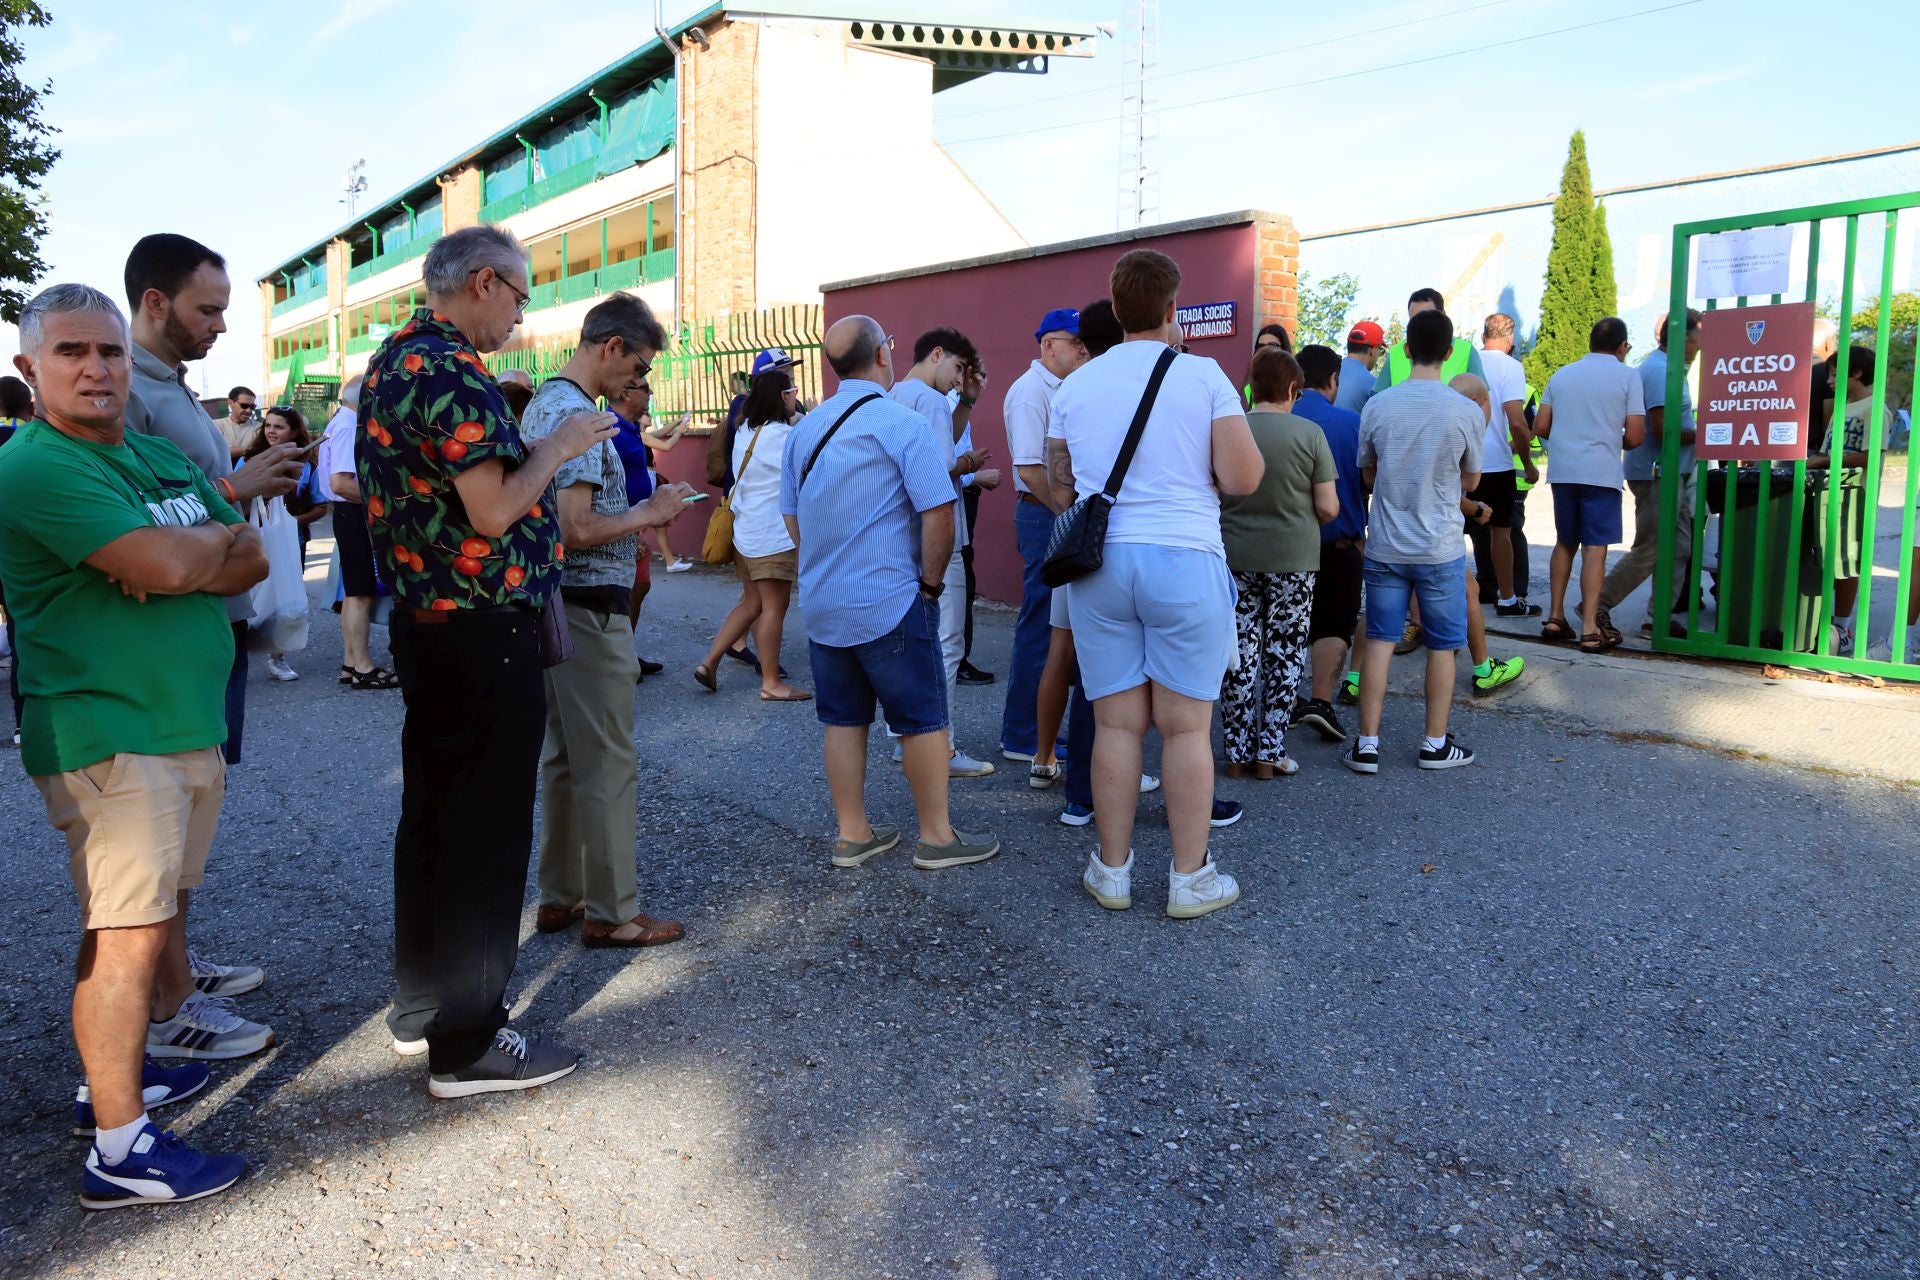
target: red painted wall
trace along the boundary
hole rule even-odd
[[[1004,474],[1000,488],[983,494],[974,541],[979,594],[1002,602],[1017,603],[1021,590],[1021,568],[1013,533],[1015,499],[1001,407],[1005,392],[1039,354],[1032,332],[1049,308],[1079,306],[1109,295],[1108,280],[1113,263],[1131,248],[1153,248],[1172,256],[1182,269],[1181,305],[1231,301],[1238,305],[1234,336],[1193,341],[1193,353],[1216,359],[1236,386],[1243,382],[1254,334],[1257,227],[1250,223],[1177,233],[847,288],[826,293],[824,311],[827,324],[851,314],[870,314],[895,336],[899,370],[906,370],[915,338],[929,328],[947,324],[968,335],[981,352],[989,383],[971,418],[974,445],[992,450],[990,464]],[[675,545],[680,546],[690,521],[684,518],[676,525]],[[837,383],[829,368],[825,375],[828,395]]]

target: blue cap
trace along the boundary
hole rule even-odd
[[[1047,312],[1034,334],[1037,342],[1046,334],[1052,332],[1063,332],[1078,337],[1079,313],[1077,309],[1067,308],[1057,308]]]
[[[761,351],[754,359],[751,369],[751,376],[756,377],[767,371],[790,369],[795,363],[794,359],[783,350],[778,348],[770,348]]]

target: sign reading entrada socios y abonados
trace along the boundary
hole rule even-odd
[[[1232,337],[1236,332],[1237,304],[1231,300],[1176,307],[1175,317],[1188,341],[1212,338]]]

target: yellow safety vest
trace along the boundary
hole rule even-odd
[[[1440,375],[1442,381],[1448,381],[1462,373],[1468,372],[1473,350],[1470,340],[1464,338],[1456,338],[1449,356],[1442,367]],[[1389,386],[1398,385],[1410,376],[1412,366],[1404,340],[1390,348],[1388,354]]]
[[[1520,454],[1516,452],[1512,458],[1517,490],[1521,492],[1529,491],[1533,487],[1525,478],[1525,466]],[[1530,450],[1536,465],[1545,458],[1545,448],[1541,441],[1536,438],[1531,441]],[[1524,384],[1523,405],[1533,403],[1535,392],[1530,383]]]

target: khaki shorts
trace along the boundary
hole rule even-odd
[[[797,548],[788,550],[767,556],[753,557],[736,554],[735,561],[737,574],[742,582],[765,580],[775,580],[797,582],[798,574]]]
[[[219,747],[158,756],[121,753],[81,769],[33,779],[43,795],[50,823],[67,836],[71,871],[86,930],[139,926],[166,921],[177,913],[177,892],[201,885],[224,795],[226,766]]]

